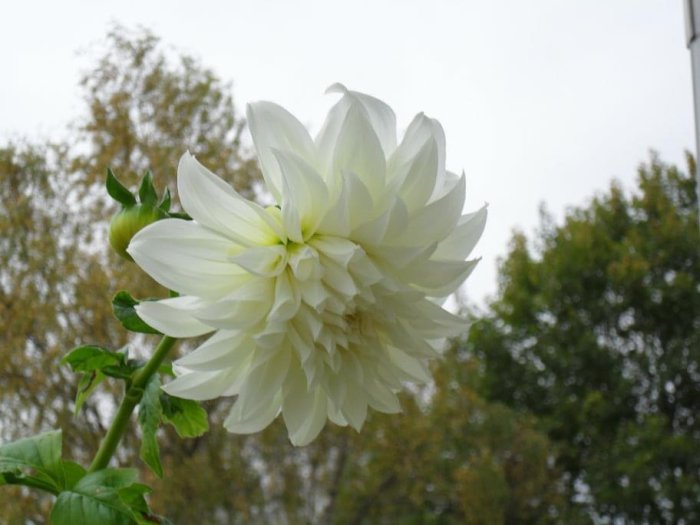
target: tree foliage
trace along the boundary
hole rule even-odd
[[[474,327],[466,349],[483,364],[479,391],[488,398],[535,415],[560,451],[558,464],[566,476],[572,497],[593,514],[608,522],[659,523],[694,523],[700,520],[700,354],[700,242],[693,159],[689,158],[687,175],[673,166],[664,165],[653,154],[649,163],[640,167],[635,191],[628,193],[615,184],[584,208],[570,210],[561,226],[555,226],[546,217],[533,249],[523,234],[516,234],[500,271],[500,290],[488,316]]]

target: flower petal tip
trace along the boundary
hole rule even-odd
[[[336,93],[347,94],[348,90],[344,84],[340,83],[334,83],[325,90],[325,94],[329,94]]]

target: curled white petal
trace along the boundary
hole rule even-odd
[[[198,301],[195,297],[183,296],[156,301],[143,301],[135,307],[138,314],[145,322],[166,335],[179,338],[200,336],[213,331],[213,327],[198,320],[193,314]]]
[[[271,244],[277,242],[280,232],[275,230],[277,225],[260,206],[241,197],[234,189],[204,167],[187,152],[182,156],[178,168],[178,191],[180,200],[185,210],[199,223],[243,245]]]
[[[277,161],[274,152],[276,150],[292,152],[300,156],[308,162],[315,163],[315,152],[316,148],[306,129],[293,115],[283,108],[271,102],[256,102],[247,106],[247,120],[267,187],[280,205],[282,202],[283,186],[282,182],[283,178]]]

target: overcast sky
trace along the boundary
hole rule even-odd
[[[489,225],[475,253],[484,259],[467,283],[468,295],[479,301],[496,290],[496,258],[504,254],[513,227],[531,232],[537,223],[539,202],[544,202],[559,219],[567,206],[584,204],[595,192],[604,191],[614,177],[631,187],[637,166],[653,148],[668,162],[683,162],[683,152],[694,145],[690,63],[685,41],[681,0],[357,0],[340,2],[333,0],[130,1],[68,0],[59,1],[6,2],[0,22],[0,139],[17,136],[61,138],[67,123],[82,111],[77,84],[78,73],[87,64],[76,52],[98,42],[113,22],[147,27],[176,48],[195,55],[225,79],[233,80],[233,95],[242,113],[246,102],[264,98],[282,104],[315,132],[335,97],[322,95],[326,87],[337,81],[385,100],[395,109],[401,131],[419,110],[441,121],[447,133],[447,169],[467,172],[467,209],[490,203]]]

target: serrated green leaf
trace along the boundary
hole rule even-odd
[[[169,189],[170,188],[166,188],[160,203],[159,203],[158,207],[163,211],[167,213],[169,211],[171,204],[171,195]]]
[[[92,371],[94,372],[89,372],[82,375],[78,384],[76,395],[74,414],[77,415],[80,411],[84,403],[101,382],[105,380],[105,375],[100,371]]]
[[[136,199],[129,190],[120,183],[111,170],[108,167],[107,172],[106,188],[109,195],[115,200],[125,207],[136,205]]]
[[[34,487],[56,493],[64,486],[64,475],[61,461],[62,433],[59,429],[19,440],[0,446],[0,471],[6,483],[20,484]]]
[[[150,379],[144,390],[143,395],[139,404],[138,420],[142,433],[142,440],[140,450],[140,457],[158,477],[162,478],[163,474],[162,466],[160,462],[160,453],[156,435],[161,419],[162,410],[160,400],[160,378],[158,374],[154,374]]]
[[[150,334],[160,334],[159,331],[151,327],[139,317],[134,307],[140,303],[135,299],[127,291],[120,291],[114,297],[112,301],[113,310],[114,314],[124,327],[128,330],[134,332]]]
[[[125,358],[124,354],[117,353],[95,345],[85,345],[74,348],[61,360],[61,364],[68,364],[76,372],[89,372],[97,370],[101,370],[109,366],[119,365],[123,363]]]
[[[162,417],[163,421],[173,426],[180,437],[187,438],[199,437],[208,431],[209,427],[207,413],[196,401],[178,398],[161,392]]]
[[[157,204],[157,200],[158,198],[156,190],[154,186],[152,173],[149,169],[145,174],[141,182],[139,190],[139,194],[140,202],[146,205],[155,207]]]
[[[133,525],[137,523],[136,516],[132,510],[119,496],[120,489],[128,487],[134,483],[137,477],[136,469],[123,469],[107,468],[86,475],[76,483],[72,489],[60,493],[54,505],[51,515],[51,524],[56,525]]]

